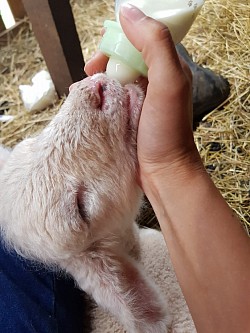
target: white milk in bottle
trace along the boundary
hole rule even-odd
[[[204,3],[204,0],[128,0],[117,0],[115,9],[117,22],[119,22],[119,11],[120,5],[125,3],[129,3],[135,6],[143,11],[146,15],[151,17],[159,21],[168,26],[175,44],[179,43],[183,39],[187,33],[199,12],[201,8]]]

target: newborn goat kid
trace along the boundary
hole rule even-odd
[[[136,154],[136,133],[144,96],[140,88],[134,85],[121,86],[118,82],[107,78],[104,74],[97,74],[73,85],[67,99],[59,112],[48,126],[36,137],[25,140],[16,147],[2,168],[0,175],[0,224],[3,237],[7,245],[25,257],[37,260],[49,266],[53,265],[61,268],[73,276],[79,287],[93,297],[97,303],[115,315],[129,332],[165,333],[170,322],[166,314],[166,305],[156,288],[147,278],[142,270],[130,254],[135,251],[137,240],[137,227],[134,222],[141,202],[141,191],[136,182],[137,159]]]

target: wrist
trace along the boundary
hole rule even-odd
[[[141,185],[144,192],[151,204],[159,220],[161,214],[168,215],[167,210],[173,208],[178,209],[177,206],[182,205],[189,195],[193,195],[192,193],[197,191],[200,192],[200,184],[207,185],[202,189],[204,189],[208,186],[209,188],[214,187],[209,175],[207,173],[201,160],[200,155],[198,153],[193,156],[189,156],[185,159],[176,160],[173,164],[161,165],[156,168],[152,168],[152,172],[146,171],[141,171]]]
[[[183,221],[188,220],[200,220],[203,213],[203,207],[205,207],[206,201],[218,195],[218,191],[214,185],[202,164],[189,165],[184,165],[180,168],[176,169],[175,174],[172,170],[168,173],[168,169],[161,173],[155,174],[151,177],[144,178],[142,186],[145,194],[150,202],[162,229],[163,232],[169,232],[169,227],[172,226],[182,224]],[[202,208],[202,213],[200,212],[200,208]]]
[[[195,148],[193,151],[181,156],[177,156],[173,159],[168,158],[164,159],[160,162],[140,163],[141,166],[140,171],[140,178],[143,189],[146,194],[152,188],[159,188],[163,185],[171,188],[182,187],[191,182],[193,179],[202,174],[206,174],[208,176],[206,172],[198,151]]]

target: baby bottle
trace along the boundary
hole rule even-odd
[[[141,10],[147,15],[159,21],[168,26],[175,44],[179,43],[184,38],[199,12],[205,0],[116,0],[115,6],[116,22],[108,20],[104,22],[105,32],[99,47],[101,51],[109,57],[106,72],[109,77],[116,78],[123,84],[135,81],[140,75],[147,77],[147,73],[148,69],[144,62],[141,54],[129,41],[123,32],[119,22],[119,9],[122,3],[129,3],[135,6]]]

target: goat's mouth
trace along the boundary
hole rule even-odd
[[[138,92],[136,86],[131,84],[126,86],[125,87],[127,98],[128,119],[130,129],[135,130],[137,130],[141,113],[142,105],[142,100],[140,100],[140,96],[138,96]]]

